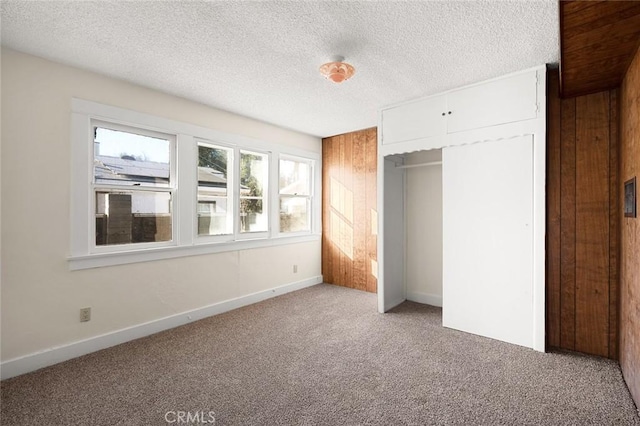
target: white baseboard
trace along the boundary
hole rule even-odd
[[[385,311],[383,312],[387,312],[392,309],[404,302],[407,299],[398,299],[386,304],[385,305],[384,307]]]
[[[200,308],[123,329],[35,353],[5,361],[0,364],[0,379],[6,379],[30,372],[90,353],[143,337],[176,327],[205,318],[226,312],[284,294],[322,283],[322,276],[315,276],[310,278],[259,292],[217,303]]]
[[[442,307],[442,295],[436,295],[432,294],[417,292],[407,292],[407,300],[419,303],[426,304],[439,307]]]

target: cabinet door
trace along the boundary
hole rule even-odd
[[[442,115],[446,110],[446,100],[444,96],[436,96],[383,110],[381,127],[382,131],[382,144],[389,144],[436,136],[445,134],[446,128],[446,117]]]
[[[463,89],[449,93],[447,97],[448,106],[447,111],[447,132],[452,133],[537,118],[537,87],[536,70],[529,72]]]

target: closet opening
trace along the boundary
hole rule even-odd
[[[385,157],[384,199],[385,223],[384,229],[385,263],[385,290],[391,302],[386,309],[405,300],[442,307],[443,281],[443,228],[442,205],[442,149],[433,149]]]

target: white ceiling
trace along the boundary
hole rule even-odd
[[[111,76],[309,134],[323,137],[376,126],[378,107],[438,92],[542,64],[559,62],[558,1],[475,1],[375,2],[279,1],[145,2],[3,1],[1,6],[2,44],[14,49]],[[356,69],[355,77],[340,85],[332,83],[319,76],[318,67],[335,55],[343,55]]]

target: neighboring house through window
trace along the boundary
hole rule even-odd
[[[93,186],[95,205],[95,246],[141,243],[167,242],[172,240],[172,198],[174,187],[171,177],[171,168],[175,139],[171,136],[103,122],[93,122],[94,145]]]

